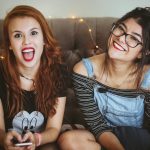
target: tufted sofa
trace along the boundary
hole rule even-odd
[[[83,18],[83,21],[79,18],[74,19],[68,18],[61,18],[47,19],[48,23],[51,28],[54,35],[54,36],[58,42],[58,44],[61,48],[63,53],[63,58],[65,62],[65,63],[68,67],[70,74],[72,71],[72,69],[74,65],[84,57],[88,57],[102,52],[102,51],[106,49],[106,39],[108,36],[112,23],[116,21],[116,18],[110,17],[102,17],[96,18],[92,17],[94,18]],[[68,123],[71,124],[81,124],[85,125],[83,118],[77,105],[76,100],[73,89],[72,88],[71,83],[69,83],[67,91],[67,102],[65,112],[64,120],[64,124]],[[3,20],[0,20],[0,49],[2,49],[2,26]],[[91,31],[88,30],[91,29]]]

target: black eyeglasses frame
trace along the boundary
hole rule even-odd
[[[120,24],[113,23],[110,33],[111,32],[114,36],[119,37],[120,37],[125,35],[125,41],[128,46],[132,48],[134,48],[138,46],[139,44],[142,45],[143,45],[143,43],[139,41],[140,42],[136,42],[138,43],[134,46],[129,45],[126,39],[127,39],[127,36],[134,36],[130,34],[129,34],[124,31],[123,30],[123,34],[119,35],[119,36],[114,34],[113,32],[115,28],[116,29]]]

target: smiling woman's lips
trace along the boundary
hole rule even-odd
[[[26,49],[22,51],[22,54],[25,61],[32,61],[34,57],[35,52],[33,48],[31,49]]]
[[[121,45],[114,41],[113,43],[113,47],[118,50],[121,51],[126,51]]]

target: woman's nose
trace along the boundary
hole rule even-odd
[[[23,44],[26,45],[30,44],[30,38],[26,35],[24,35]]]
[[[123,43],[124,44],[126,44],[126,35],[125,34],[121,35],[119,38],[118,36],[119,41]]]

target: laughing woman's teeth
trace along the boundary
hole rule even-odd
[[[34,49],[27,49],[22,51],[23,57],[25,61],[31,61],[34,57]]]
[[[126,51],[125,50],[122,46],[115,42],[114,41],[114,45],[118,50],[122,51]]]

